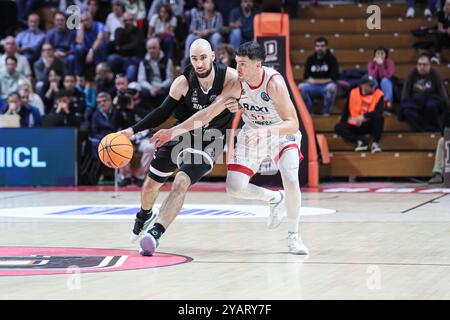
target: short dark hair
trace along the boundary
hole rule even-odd
[[[388,58],[389,50],[383,46],[381,45],[379,46],[378,46],[375,48],[373,54],[374,52],[374,57],[375,55],[375,53],[378,51],[384,51],[386,56],[386,58]]]
[[[259,60],[263,62],[265,61],[266,55],[264,48],[259,44],[255,42],[251,41],[245,43],[240,46],[236,53],[236,56],[243,56],[247,57],[251,60]]]
[[[423,57],[427,58],[429,62],[431,62],[431,58],[429,54],[427,53],[422,53],[418,56],[417,61],[421,58]]]
[[[64,79],[67,77],[73,77],[76,81],[76,75],[72,73],[66,73],[68,74],[64,74]]]
[[[5,62],[6,64],[8,60],[13,60],[17,66],[18,61],[16,57],[12,56],[8,56],[5,58]]]
[[[61,90],[59,90],[59,91],[56,96],[57,96],[57,99],[64,97],[69,97],[70,99],[71,95],[67,90],[63,89]]]
[[[324,37],[319,37],[315,39],[315,43],[321,42],[325,42],[325,43],[328,47],[328,42],[326,38]]]
[[[14,91],[10,93],[9,93],[7,97],[8,98],[12,97],[10,96],[15,96],[19,99],[20,99],[20,95],[18,91]]]

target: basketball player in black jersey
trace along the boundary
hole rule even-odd
[[[173,221],[181,209],[189,187],[211,171],[215,162],[223,149],[226,129],[231,126],[233,115],[227,108],[198,132],[190,132],[175,140],[167,143],[157,150],[151,164],[141,192],[141,210],[137,213],[132,235],[132,241],[136,240],[154,218],[152,208],[160,188],[178,167],[179,170],[174,179],[170,193],[161,206],[155,223],[151,229],[141,237],[141,255],[151,256],[155,252],[161,236]],[[208,107],[222,91],[226,85],[239,79],[235,70],[214,62],[215,56],[209,43],[203,39],[198,39],[190,46],[190,59],[192,66],[187,67],[181,75],[175,79],[170,88],[169,95],[161,105],[132,127],[119,132],[129,137],[140,131],[159,126],[172,115],[176,118],[177,124],[185,121],[198,111]],[[212,140],[204,141],[208,135]]]

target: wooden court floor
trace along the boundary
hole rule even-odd
[[[164,235],[158,249],[159,252],[190,257],[193,261],[164,267],[92,273],[68,273],[44,275],[2,275],[1,269],[9,269],[0,254],[0,299],[266,299],[450,299],[450,195],[417,193],[406,194],[388,193],[346,193],[302,192],[302,207],[334,209],[336,213],[302,216],[301,235],[310,252],[308,257],[287,254],[287,227],[285,222],[277,230],[266,230],[265,217],[235,218],[217,216],[206,219],[178,218]],[[119,192],[115,198],[113,192],[96,192],[48,191],[36,189],[28,191],[0,191],[0,247],[26,248],[31,247],[94,248],[137,251],[137,245],[128,242],[133,216],[129,215],[128,219],[71,219],[5,216],[1,213],[9,210],[37,212],[44,206],[139,205],[139,191]],[[230,198],[223,192],[190,192],[186,198],[186,205],[201,207],[205,205],[219,208],[252,204]],[[156,208],[160,205],[167,193],[163,191],[158,198]]]

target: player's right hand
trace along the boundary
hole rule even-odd
[[[129,138],[134,135],[134,132],[132,128],[127,128],[127,129],[119,131],[119,132],[117,133],[122,134]]]
[[[225,103],[226,108],[227,107],[229,111],[234,113],[239,111],[239,110],[241,107],[237,100],[230,98],[232,99],[228,99]]]

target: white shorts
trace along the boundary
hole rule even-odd
[[[304,158],[300,152],[301,146],[301,142],[302,136],[300,131],[292,135],[284,135],[282,136],[274,135],[267,138],[262,138],[250,143],[248,142],[247,133],[248,132],[255,129],[249,128],[244,125],[244,126],[237,136],[237,142],[233,151],[233,155],[227,167],[231,171],[238,171],[246,174],[251,177],[257,172],[262,162],[270,157],[276,164],[286,150],[293,148],[297,149],[301,161]]]

